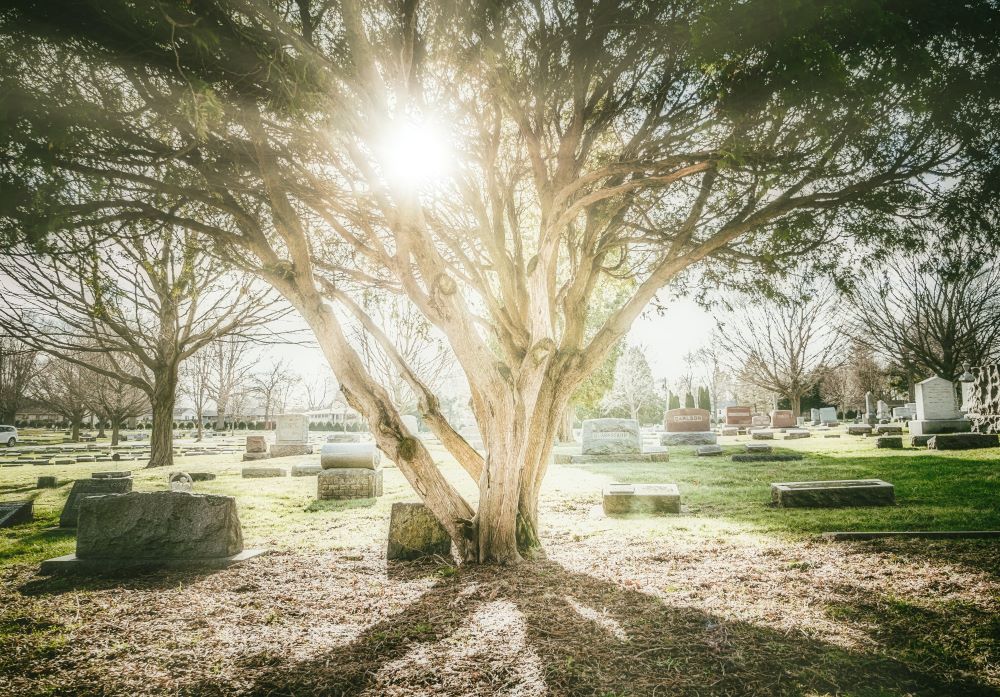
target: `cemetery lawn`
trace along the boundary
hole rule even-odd
[[[314,477],[242,480],[238,454],[181,458],[175,469],[215,472],[217,480],[196,484],[196,491],[236,496],[247,548],[266,548],[270,554],[220,572],[149,572],[130,578],[38,577],[38,562],[74,551],[74,534],[54,527],[72,480],[100,470],[132,469],[137,491],[165,489],[166,471],[139,470],[134,462],[0,468],[0,501],[35,496],[35,523],[0,531],[0,695],[321,695],[872,695],[1000,695],[1000,540],[825,542],[817,536],[825,530],[1000,530],[1000,451],[930,452],[923,449],[875,450],[871,438],[808,439],[772,442],[776,450],[802,452],[806,459],[791,462],[732,463],[727,455],[742,451],[746,437],[721,439],[727,456],[695,458],[693,448],[671,448],[670,463],[553,465],[546,480],[542,511],[544,555],[511,569],[456,567],[447,559],[387,565],[384,550],[391,503],[417,499],[396,468],[385,469],[385,495],[376,501],[316,502]],[[771,481],[880,478],[896,485],[896,507],[779,510],[769,506]],[[600,490],[609,482],[677,482],[684,507],[680,516],[607,518],[600,509]],[[471,499],[475,488],[442,452],[440,463]],[[34,490],[38,475],[58,475],[59,489]],[[317,457],[270,461],[286,467]]]

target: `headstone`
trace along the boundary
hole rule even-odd
[[[818,425],[820,422],[820,414],[819,409],[813,408],[810,411],[810,420],[813,425]]]
[[[883,435],[877,437],[875,440],[875,447],[879,449],[901,449],[903,446],[902,436]]]
[[[722,436],[735,436],[739,434],[739,427],[733,426],[724,426],[720,429]]]
[[[894,407],[892,410],[892,418],[901,421],[908,421],[915,417],[915,413],[906,406]]]
[[[875,426],[873,430],[876,435],[902,435],[902,424],[880,424]]]
[[[822,424],[833,424],[838,421],[837,410],[835,407],[823,407],[819,409],[819,419]]]
[[[765,415],[753,415],[751,418],[751,427],[759,428],[758,427],[766,428],[770,426],[770,418]]]
[[[17,525],[29,523],[33,521],[33,500],[24,500],[22,501],[16,501],[0,502],[0,528],[5,528]]]
[[[606,418],[604,419],[591,419],[583,421],[582,436],[582,455],[619,455],[642,454],[642,440],[637,420]]]
[[[267,443],[265,437],[260,435],[255,435],[253,436],[246,436],[246,442],[245,449],[247,453],[267,453]]]
[[[699,456],[713,456],[723,454],[723,448],[718,445],[705,445],[697,448],[696,453]]]
[[[638,513],[648,513],[652,514],[665,513],[680,513],[680,495],[676,484],[668,483],[664,484],[611,484],[603,490],[603,509],[606,514],[611,515]]]
[[[332,469],[325,469],[317,474],[317,500],[344,500],[377,498],[383,494],[383,470],[367,468],[338,468]]]
[[[283,477],[287,476],[287,470],[279,467],[243,467],[241,471],[242,478],[270,478]]]
[[[168,475],[168,485],[171,491],[190,492],[193,490],[193,479],[185,472],[174,472]]]
[[[752,411],[750,407],[744,406],[729,406],[724,408],[723,413],[724,417],[724,421],[727,426],[734,426],[743,427],[752,425]]]
[[[847,426],[847,431],[849,435],[871,435],[873,428],[870,424],[852,424]]]
[[[876,415],[878,419],[887,419],[891,416],[889,408],[887,403],[883,400],[878,400],[877,405],[877,410]]]
[[[745,448],[748,453],[770,453],[773,449],[772,445],[765,443],[753,442],[746,444]]]
[[[311,448],[308,444],[309,432],[309,420],[306,414],[283,414],[275,416],[276,430],[276,441],[270,448],[270,457],[282,457],[308,454],[312,452]]]
[[[381,453],[374,443],[328,443],[321,446],[320,463],[323,469],[344,468],[354,468],[377,469],[381,461]]]
[[[774,440],[774,435],[773,431],[767,430],[756,430],[751,435],[752,440]]]
[[[908,423],[911,435],[925,435],[969,432],[972,427],[972,422],[964,418],[958,409],[953,382],[936,376],[920,382],[915,386],[916,400],[916,417]]]
[[[57,477],[53,476],[39,476],[37,479],[36,488],[54,488],[58,486]]]
[[[927,441],[928,449],[945,450],[962,450],[1000,447],[1000,436],[995,433],[990,434],[980,433],[956,433],[952,434],[936,434]]]
[[[675,446],[694,445],[713,444],[717,443],[717,434],[713,431],[689,433],[669,433],[665,432],[660,434],[660,446]],[[736,431],[730,435],[733,435],[739,432],[734,426],[731,430]],[[723,435],[727,435],[724,431]]]
[[[108,494],[124,494],[132,491],[133,481],[131,477],[124,478],[94,479],[80,479],[75,481],[62,511],[59,524],[60,527],[76,527],[80,503],[85,497]]]
[[[894,505],[894,485],[877,479],[871,480],[850,480],[771,483],[772,503],[778,507],[831,507],[854,506],[875,506]]]
[[[705,432],[711,430],[710,415],[708,410],[693,408],[668,409],[664,418],[664,430],[669,433],[692,433]]]
[[[865,396],[865,406],[866,404],[865,412],[866,422],[876,418],[874,395],[869,390]]]
[[[773,410],[770,414],[770,424],[771,428],[793,428],[797,426],[796,418],[791,410]]]
[[[158,560],[216,558],[233,556],[243,551],[242,531],[236,508],[235,498],[229,496],[203,495],[170,491],[156,491],[89,497],[81,502],[77,535],[77,559],[94,559]]]
[[[387,553],[387,560],[412,560],[427,556],[442,556],[450,559],[451,547],[451,539],[444,527],[422,503],[394,503],[391,509]]]
[[[791,429],[786,432],[785,436],[785,440],[809,438],[811,435],[808,430],[795,429]]]

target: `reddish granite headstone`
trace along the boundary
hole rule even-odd
[[[711,430],[709,410],[695,408],[680,408],[666,411],[664,426],[666,431],[672,433],[705,432]]]
[[[723,412],[725,424],[729,426],[748,426],[752,424],[752,411],[750,407],[738,406],[730,406],[724,408]]]
[[[264,436],[246,436],[246,452],[251,453],[267,453],[267,444]]]
[[[770,413],[770,424],[772,428],[789,428],[794,427],[797,425],[795,416],[791,410],[775,410]]]

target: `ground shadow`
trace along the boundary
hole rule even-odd
[[[337,500],[313,500],[304,510],[308,512],[322,512],[343,511],[362,508],[369,508],[375,506],[378,502],[378,498],[367,498],[363,499]]]
[[[151,562],[149,566],[124,569],[112,569],[102,572],[84,572],[48,575],[38,575],[18,588],[19,594],[29,597],[41,597],[79,591],[95,591],[113,589],[130,590],[163,590],[192,584],[202,579],[220,572],[225,569],[213,568],[202,568],[166,569]]]
[[[497,694],[613,695],[773,695],[832,694],[871,695],[1000,695],[999,690],[962,674],[942,675],[940,670],[915,662],[908,664],[879,654],[854,652],[795,632],[784,632],[744,622],[730,621],[699,610],[665,604],[659,598],[584,574],[572,572],[551,561],[537,561],[512,569],[466,567],[442,580],[401,612],[366,629],[352,643],[296,661],[264,652],[242,656],[240,674],[249,682],[244,693],[264,695],[345,695],[395,693],[484,695]],[[213,679],[180,688],[193,694],[220,694],[226,690]],[[474,641],[462,641],[473,622],[489,630]]]

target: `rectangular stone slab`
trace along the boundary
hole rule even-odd
[[[33,522],[33,500],[20,501],[0,502],[0,528],[4,528],[22,524]]]
[[[260,478],[283,477],[287,476],[287,469],[276,467],[243,467],[241,471],[242,478]]]
[[[118,573],[125,571],[143,571],[151,569],[219,569],[231,566],[264,554],[266,550],[258,549],[248,549],[228,557],[215,558],[163,559],[156,560],[146,559],[79,559],[75,553],[43,561],[38,572],[43,575],[56,575]]]
[[[605,488],[603,495],[603,508],[605,513],[609,515],[636,513],[664,513],[673,514],[680,513],[680,496],[677,485],[672,483],[662,484],[612,484]]]
[[[80,503],[85,497],[109,494],[124,494],[132,491],[133,482],[132,478],[123,478],[118,477],[107,479],[81,479],[75,481],[60,517],[59,527],[76,527]]]
[[[717,444],[717,436],[715,432],[711,431],[705,431],[703,432],[669,432],[660,434],[660,446],[667,446],[696,445]]]
[[[953,434],[939,434],[928,439],[927,444],[928,449],[945,450],[959,450],[1000,447],[1000,436],[996,434],[974,433],[955,433]]]
[[[881,480],[844,480],[772,483],[771,487],[772,503],[778,507],[835,507],[858,506],[876,506],[893,505],[895,502],[893,485]]]
[[[79,559],[192,559],[230,557],[243,551],[243,538],[235,498],[228,496],[195,494],[176,491],[155,491],[88,497],[80,502],[76,555]]]

